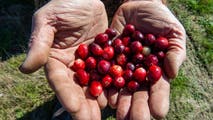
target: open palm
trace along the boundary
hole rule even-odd
[[[68,112],[71,113],[72,117],[76,119],[101,119],[100,111],[100,107],[104,107],[107,103],[107,99],[103,94],[96,99],[90,96],[89,95],[86,87],[81,87],[73,78],[74,72],[70,68],[75,58],[74,52],[80,43],[88,44],[93,41],[95,36],[99,33],[104,31],[108,26],[107,16],[105,11],[104,6],[100,1],[96,0],[84,1],[86,0],[52,0],[44,6],[37,11],[34,15],[32,29],[32,33],[29,45],[29,50],[26,59],[19,69],[24,73],[31,73],[37,70],[42,66],[45,66],[45,72],[51,87],[55,92],[59,100]]]
[[[169,107],[169,99],[170,87],[169,80],[175,77],[178,73],[179,68],[185,58],[186,53],[185,42],[185,30],[181,24],[169,10],[165,5],[161,3],[161,0],[130,0],[122,4],[114,16],[111,26],[113,28],[119,33],[121,34],[123,29],[126,24],[133,24],[136,28],[144,33],[151,33],[158,36],[164,36],[168,38],[170,46],[169,47],[165,57],[164,64],[163,68],[164,74],[156,84],[149,86],[151,88],[143,87],[138,91],[133,94],[128,93],[128,91],[123,90],[119,92],[114,90],[109,90],[109,102],[112,107],[117,107],[117,113],[116,115],[117,119],[131,119],[135,120],[142,119],[150,119],[150,115],[152,115],[156,118],[163,118],[167,114]]]

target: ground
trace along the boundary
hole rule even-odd
[[[11,2],[3,2],[0,5],[0,22],[1,20],[5,23],[0,25],[0,59],[1,57],[0,66],[0,120],[47,120],[51,118],[52,111],[56,100],[53,91],[50,89],[46,80],[42,69],[30,75],[24,75],[18,71],[18,67],[24,59],[25,56],[26,44],[27,39],[30,32],[30,25],[26,26],[25,23],[30,24],[31,18],[33,11],[32,6],[34,5],[28,0],[24,0],[21,2],[17,0],[11,0]],[[213,0],[190,0],[186,1],[182,0],[170,0],[168,4],[169,7],[185,27],[187,34],[187,59],[181,67],[178,77],[171,82],[170,111],[165,119],[172,120],[211,120],[213,117],[213,83],[212,79],[213,65],[213,16],[212,17],[213,9]],[[120,2],[104,0],[108,14],[112,16],[116,7],[120,4]],[[107,108],[102,111],[103,120],[115,120],[115,110]],[[26,15],[26,10],[31,12]],[[116,4],[116,6],[111,6],[111,4]]]

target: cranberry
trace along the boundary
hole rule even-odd
[[[102,82],[101,82],[103,87],[105,87],[106,88],[111,86],[112,81],[112,77],[109,75],[107,75],[102,78]]]
[[[119,54],[118,56],[117,54],[116,60],[117,64],[123,66],[125,65],[127,61],[127,57],[123,54]]]
[[[127,47],[127,45],[128,47],[131,41],[130,37],[124,37],[122,40],[123,45]]]
[[[78,71],[77,69],[76,75],[77,79],[81,85],[87,85],[89,81],[89,74],[85,71],[81,69],[79,69]]]
[[[136,69],[133,74],[134,79],[140,83],[146,80],[146,74],[147,74],[145,69],[141,67],[140,67]]]
[[[104,48],[102,56],[104,59],[109,60],[113,58],[114,56],[114,48],[112,46],[108,46]]]
[[[126,64],[126,69],[128,69],[132,71],[136,70],[135,69],[135,65],[133,63],[129,62]]]
[[[103,89],[101,83],[98,81],[92,81],[90,86],[89,89],[91,95],[95,97],[98,97],[103,91]]]
[[[97,65],[96,59],[93,57],[88,57],[85,62],[86,64],[86,68],[89,69],[95,69],[96,67],[96,63]]]
[[[135,31],[133,34],[133,36],[132,36],[135,41],[140,41],[141,43],[144,38],[143,34],[139,31]]]
[[[133,41],[135,42],[132,42],[130,47],[132,52],[135,53],[137,53],[142,52],[143,48],[142,44],[138,41]]]
[[[157,56],[156,56],[152,54],[148,55],[145,59],[144,64],[149,67],[150,66],[154,64],[154,65],[158,65],[158,60]]]
[[[99,45],[95,43],[91,43],[89,47],[90,51],[94,54],[93,55],[97,56],[101,56],[103,53],[103,49],[102,49],[100,45],[99,47]]]
[[[155,43],[155,49],[163,51],[167,49],[169,45],[168,39],[164,37],[158,37]]]
[[[110,70],[110,74],[114,77],[118,76],[122,76],[123,74],[123,70],[121,66],[117,65],[112,65],[114,66],[111,66]]]
[[[122,44],[122,40],[118,38],[114,40],[112,44],[114,45],[112,46],[114,46]]]
[[[160,78],[162,74],[161,68],[159,66],[155,65],[151,65],[148,70],[147,75],[148,80],[152,83],[153,83],[157,82]]]
[[[117,34],[115,30],[111,28],[109,28],[104,32],[108,35],[109,39],[113,39],[116,35]]]
[[[157,58],[162,61],[164,59],[165,55],[166,54],[162,51],[160,51],[156,53]]]
[[[125,48],[126,47],[122,44],[118,44],[120,45],[115,45],[114,48],[115,52],[119,54],[124,52]]]
[[[95,41],[94,42],[100,45],[102,45],[108,41],[108,35],[104,33],[102,33],[98,34],[95,38]]]
[[[146,34],[145,38],[144,45],[149,46],[155,43],[156,39],[154,35],[152,34]]]
[[[114,86],[119,89],[124,87],[125,83],[125,81],[123,77],[121,76],[119,77],[115,77],[114,82]]]
[[[143,55],[148,56],[151,52],[151,48],[146,46],[144,46],[142,51]]]
[[[128,90],[132,92],[135,92],[139,87],[140,86],[138,82],[134,81],[130,81],[127,86]]]
[[[124,50],[124,52],[123,53],[127,56],[131,54],[131,51],[129,47],[125,47]]]
[[[105,60],[101,60],[98,64],[97,66],[99,74],[100,73],[101,74],[105,74],[109,71],[110,67],[110,62],[109,62]]]
[[[132,79],[133,74],[132,70],[128,69],[124,71],[123,74],[123,78],[128,81]]]
[[[142,63],[144,57],[143,54],[139,53],[138,53],[134,55],[132,60],[135,64]]]
[[[80,69],[85,69],[85,62],[81,59],[79,58],[75,60],[74,63],[71,67],[72,70],[75,71],[79,70]]]
[[[77,50],[77,55],[82,59],[86,59],[88,55],[89,52],[88,47],[86,44],[80,44]]]
[[[123,34],[123,36],[130,36],[134,33],[135,29],[134,25],[128,24],[124,27]]]

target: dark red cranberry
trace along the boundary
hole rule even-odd
[[[135,31],[133,34],[133,36],[132,36],[135,41],[139,41],[142,42],[144,38],[143,34],[139,31]]]
[[[107,35],[108,33],[109,39],[113,39],[116,35],[117,34],[115,30],[111,28],[108,28],[105,32]]]
[[[152,34],[146,34],[144,42],[144,45],[149,46],[155,43],[156,39],[154,35]]]
[[[100,45],[101,45],[105,44],[108,40],[108,35],[104,33],[102,33],[98,34],[95,38],[95,41],[94,42]]]

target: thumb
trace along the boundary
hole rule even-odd
[[[34,14],[32,22],[32,32],[29,44],[29,48],[26,59],[25,60],[21,66],[19,67],[20,71],[27,74],[30,73],[34,72],[37,70],[47,62],[48,57],[50,49],[51,46],[54,38],[54,29],[48,24],[46,24],[50,22],[47,20],[45,20],[46,17],[40,13],[38,13],[38,12]]]
[[[173,79],[174,78],[178,75],[179,68],[186,58],[186,36],[185,31],[183,27],[174,27],[169,36],[169,41],[170,47],[169,45],[168,51],[164,60],[164,69],[168,77],[169,78]]]

